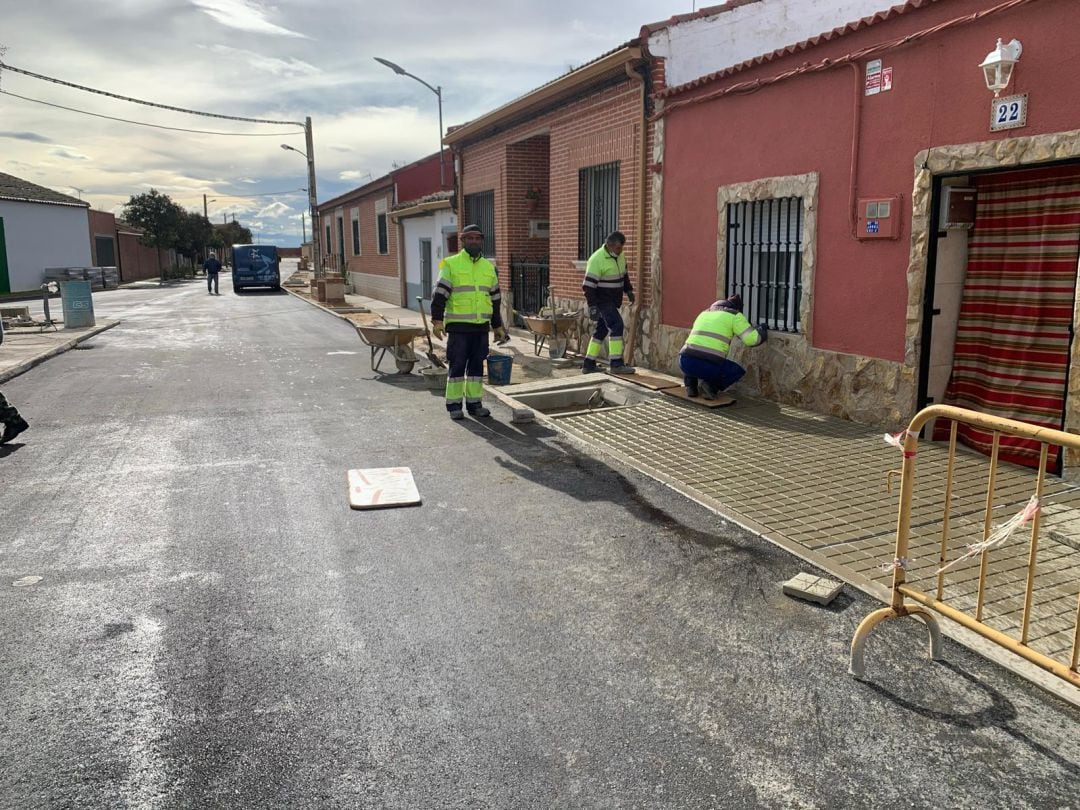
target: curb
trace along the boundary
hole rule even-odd
[[[120,324],[119,319],[111,323],[95,328],[90,332],[78,336],[70,340],[0,373],[0,383],[5,382],[25,372],[49,359],[73,348],[80,343],[98,335]]]

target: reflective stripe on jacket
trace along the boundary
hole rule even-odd
[[[589,257],[582,286],[588,306],[598,306],[608,304],[621,305],[623,293],[632,291],[629,276],[626,271],[626,262],[625,255],[621,254],[617,257],[610,256],[604,244]]]
[[[760,341],[760,335],[741,312],[733,312],[725,310],[707,310],[698,315],[694,322],[690,334],[679,353],[716,361],[725,360],[729,351],[732,338],[737,337],[748,347],[756,346]]]
[[[474,260],[463,250],[440,261],[439,278],[431,300],[432,318],[450,324],[501,325],[501,316],[499,312],[501,297],[497,274],[494,266],[488,259],[481,257]]]

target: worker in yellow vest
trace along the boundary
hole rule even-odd
[[[604,244],[590,256],[582,286],[591,320],[596,322],[596,327],[587,347],[582,369],[585,374],[599,371],[597,362],[604,340],[608,339],[608,359],[610,372],[614,374],[633,374],[637,370],[624,362],[623,353],[624,324],[619,310],[625,293],[630,304],[634,304],[635,296],[626,267],[626,258],[622,254],[626,239],[620,231],[614,231],[607,238]]]
[[[445,394],[446,408],[451,418],[457,420],[463,419],[462,397],[469,415],[476,417],[489,417],[491,411],[482,405],[484,361],[487,357],[489,345],[488,332],[493,329],[497,342],[507,339],[501,316],[501,293],[495,266],[483,256],[484,234],[478,225],[469,225],[462,230],[463,250],[440,261],[439,278],[431,299],[432,333],[437,339],[447,335],[448,374]]]
[[[758,346],[767,339],[767,327],[763,324],[753,327],[742,312],[742,298],[737,294],[726,299],[714,302],[708,309],[697,316],[687,339],[680,352],[679,359],[688,397],[696,397],[700,394],[710,400],[744,376],[745,368],[727,357],[732,339],[737,337],[748,347]]]

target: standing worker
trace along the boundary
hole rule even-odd
[[[715,399],[717,394],[744,377],[745,370],[741,365],[727,358],[732,338],[737,337],[748,347],[758,346],[767,339],[767,327],[763,324],[753,327],[742,312],[742,298],[737,294],[726,299],[715,302],[695,319],[692,329],[679,355],[680,367],[684,374],[684,382],[688,396],[697,397],[701,392],[707,400]]]
[[[208,294],[214,294],[221,295],[218,291],[218,286],[219,274],[222,266],[215,253],[211,251],[203,266],[207,276]]]
[[[445,396],[447,410],[453,420],[463,419],[462,396],[469,415],[476,417],[489,417],[491,411],[482,405],[484,363],[489,347],[488,330],[493,329],[497,342],[506,339],[500,308],[501,297],[495,265],[482,256],[484,236],[480,227],[474,224],[462,229],[462,251],[442,260],[437,284],[431,298],[432,334],[439,339],[447,334],[448,373]]]
[[[0,444],[4,444],[12,440],[20,433],[28,429],[29,425],[21,416],[16,408],[9,403],[2,393],[0,393]]]
[[[608,338],[608,355],[610,372],[614,374],[633,374],[637,369],[625,364],[623,357],[623,342],[624,324],[619,309],[625,292],[630,305],[634,304],[635,296],[626,267],[626,260],[622,253],[627,238],[619,231],[614,231],[607,238],[604,244],[590,256],[582,286],[588,307],[589,316],[597,325],[587,347],[583,368],[585,374],[598,372],[597,361],[604,339]]]

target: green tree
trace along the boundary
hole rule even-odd
[[[183,255],[190,259],[194,259],[203,254],[207,246],[211,245],[214,231],[209,221],[201,213],[193,213],[184,211],[178,229],[177,250]]]
[[[214,242],[215,246],[225,251],[222,260],[226,258],[232,245],[237,244],[250,244],[252,240],[251,230],[234,221],[219,225],[214,225]]]
[[[176,247],[178,243],[180,224],[186,212],[166,195],[160,193],[155,189],[151,189],[149,193],[131,196],[123,211],[124,220],[144,230],[140,240],[145,245],[157,248],[159,267],[161,266],[161,250]]]

